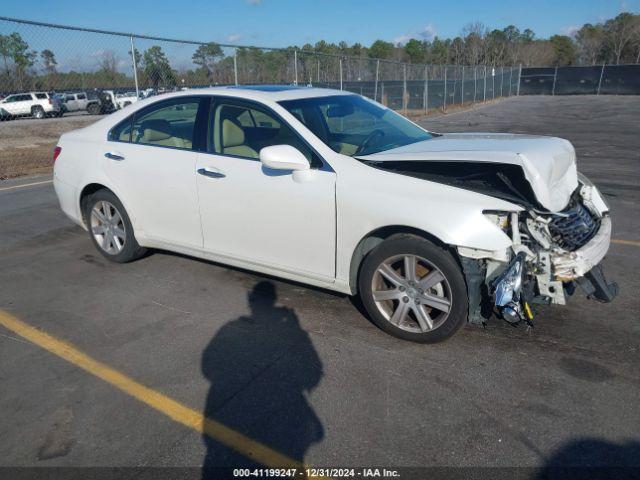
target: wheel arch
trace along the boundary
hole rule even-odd
[[[363,261],[367,254],[373,250],[377,245],[390,238],[404,235],[418,237],[437,245],[450,252],[454,257],[457,263],[460,264],[459,257],[455,248],[444,242],[436,236],[426,231],[413,227],[402,225],[390,225],[388,226],[380,227],[366,234],[358,243],[352,254],[349,271],[349,286],[353,294],[357,293],[358,278]]]
[[[127,212],[128,217],[135,229],[136,225],[131,210],[123,198],[119,195],[117,191],[103,183],[97,182],[90,182],[84,186],[80,192],[80,195],[78,199],[78,205],[80,209],[80,217],[85,228],[87,228],[87,220],[84,215],[84,201],[91,195],[100,190],[107,190],[116,196]]]

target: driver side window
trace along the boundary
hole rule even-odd
[[[254,160],[259,160],[259,153],[262,148],[275,145],[290,145],[299,150],[309,161],[312,168],[319,168],[323,165],[320,159],[292,129],[267,110],[256,106],[230,100],[224,100],[214,103],[212,111],[213,118],[209,142],[214,153]]]

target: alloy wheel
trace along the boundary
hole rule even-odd
[[[114,205],[107,201],[98,201],[93,207],[91,213],[91,232],[97,244],[102,250],[111,255],[117,255],[122,251],[125,245],[126,237],[126,228],[120,213]]]
[[[374,301],[378,309],[385,319],[393,325],[406,331],[420,333],[434,330],[441,326],[448,317],[452,304],[452,298],[451,289],[448,281],[440,269],[423,257],[408,254],[394,256],[387,259],[378,266],[373,276],[371,289]]]

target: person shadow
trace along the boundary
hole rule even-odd
[[[579,438],[570,441],[560,447],[546,462],[533,478],[533,480],[608,480],[635,479],[640,480],[640,441],[635,439],[619,444],[597,438]]]
[[[306,397],[317,386],[323,375],[323,366],[307,332],[301,328],[298,317],[292,309],[277,305],[276,287],[271,281],[259,281],[247,296],[251,314],[232,320],[220,329],[203,352],[201,366],[203,375],[211,382],[204,409],[204,416],[222,424],[302,464],[308,448],[324,438],[324,428]],[[203,440],[207,450],[202,469],[202,478],[220,478],[223,471],[235,468],[257,468],[265,467],[204,434]]]

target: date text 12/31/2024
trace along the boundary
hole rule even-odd
[[[397,470],[382,468],[362,468],[358,469],[350,468],[306,468],[302,469],[292,468],[272,468],[262,469],[233,469],[233,476],[239,478],[245,477],[266,478],[294,478],[298,477],[307,478],[397,478],[401,475]]]

